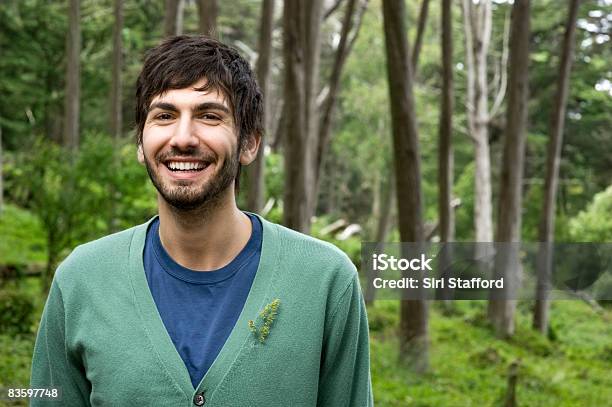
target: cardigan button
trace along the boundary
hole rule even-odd
[[[200,392],[202,393],[197,393],[194,397],[193,402],[196,406],[200,406],[204,405],[206,400],[204,394],[204,392]]]

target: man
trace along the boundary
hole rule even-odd
[[[159,216],[140,226],[80,246],[58,267],[44,310],[34,352],[31,388],[61,388],[63,406],[348,406],[372,406],[366,314],[355,268],[346,256],[331,245],[268,222],[256,215],[242,212],[236,206],[235,187],[241,167],[255,159],[262,135],[262,97],[247,62],[234,50],[217,41],[198,36],[180,36],[169,39],[149,52],[137,83],[136,119],[139,161],[144,164],[158,192]]]

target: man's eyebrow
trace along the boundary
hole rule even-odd
[[[227,114],[230,114],[230,110],[224,105],[220,103],[214,102],[204,102],[194,107],[193,110],[199,112],[199,111],[212,110],[218,110],[223,112]]]
[[[175,112],[179,111],[177,107],[174,105],[170,103],[162,102],[157,102],[155,103],[154,103],[150,106],[149,111],[151,111],[157,108],[157,109]]]

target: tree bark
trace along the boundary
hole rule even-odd
[[[123,59],[122,31],[123,27],[123,0],[114,0],[114,7],[115,23],[113,27],[113,44],[112,67],[111,102],[111,134],[115,139],[119,139],[122,134],[123,123],[122,108],[122,82],[121,78]]]
[[[441,38],[442,60],[442,85],[441,108],[439,127],[438,179],[439,192],[438,196],[439,230],[440,240],[443,246],[440,259],[441,269],[443,273],[442,278],[449,277],[452,254],[449,245],[443,245],[454,240],[454,211],[452,207],[453,165],[452,136],[452,120],[454,91],[453,86],[453,62],[452,23],[451,0],[442,0],[441,26],[442,30]],[[450,300],[450,291],[446,289],[440,289],[438,297],[442,300]]]
[[[491,0],[483,0],[476,4],[469,0],[463,0],[464,27],[466,43],[467,95],[467,115],[469,131],[475,147],[475,189],[474,212],[475,242],[491,242],[493,238],[491,170],[488,125],[490,119],[488,109],[487,59],[491,33]]]
[[[569,10],[565,30],[557,80],[557,88],[554,109],[551,115],[550,137],[548,145],[545,182],[544,187],[544,197],[539,227],[538,239],[540,243],[537,260],[538,281],[536,291],[536,300],[534,314],[533,326],[543,334],[547,334],[549,321],[549,307],[548,292],[550,288],[550,279],[552,263],[552,241],[554,243],[556,198],[558,186],[559,172],[563,134],[571,71],[574,57],[575,43],[575,30],[580,0],[569,0]]]
[[[214,38],[219,38],[217,26],[217,20],[219,11],[218,4],[218,0],[197,0],[198,9],[199,17],[199,27],[200,33],[208,36]]]
[[[3,155],[2,134],[2,128],[0,125],[0,214],[1,216],[4,208],[4,202],[3,187],[4,189],[3,180]]]
[[[283,51],[285,64],[284,87],[285,97],[286,131],[284,143],[285,159],[285,185],[283,218],[286,226],[302,232],[308,233],[310,229],[310,219],[314,206],[312,192],[312,186],[315,180],[314,158],[318,128],[318,120],[316,99],[318,91],[319,62],[320,58],[320,32],[322,17],[322,0],[293,0],[285,2],[283,14],[284,33],[283,38]]]
[[[382,4],[387,62],[387,70],[390,94],[396,188],[398,211],[398,222],[401,240],[405,242],[424,242],[424,228],[422,214],[422,193],[420,179],[420,164],[419,141],[416,117],[409,47],[404,21],[405,5],[403,0],[383,0]],[[402,301],[400,315],[400,359],[417,372],[425,372],[428,367],[428,313],[426,301],[422,299]]]
[[[454,240],[454,212],[451,205],[453,180],[452,122],[454,90],[453,73],[452,13],[451,8],[451,0],[442,0],[442,12],[441,19],[442,33],[441,37],[442,59],[442,86],[441,109],[439,129],[439,170],[438,174],[439,194],[438,200],[439,214],[439,226],[440,240],[445,243]]]
[[[380,251],[384,250],[384,244],[386,241],[393,222],[393,203],[396,202],[395,183],[395,172],[394,168],[389,168],[388,171],[384,172],[379,182],[379,194],[377,211],[374,214],[377,220],[374,241],[380,244]],[[374,271],[368,268],[366,280],[368,283],[365,294],[367,306],[374,303],[376,291],[372,283],[371,283],[376,276]]]
[[[496,233],[498,242],[520,242],[522,197],[523,167],[527,126],[528,78],[530,26],[530,0],[515,0],[512,12],[508,76],[509,80],[509,91],[506,115],[506,126],[500,187],[498,224]],[[514,317],[516,306],[516,296],[520,274],[520,264],[518,244],[503,246],[495,256],[495,278],[504,278],[504,288],[491,292],[488,314],[498,336],[507,337],[514,333]]]
[[[183,18],[184,0],[165,0],[164,32],[166,38],[168,37],[182,34],[183,26]]]
[[[419,14],[418,21],[417,32],[411,61],[414,74],[413,76],[416,76],[417,69],[420,52],[421,51],[424,33],[428,16],[429,0],[422,0],[421,6]]]
[[[267,134],[269,129],[270,115],[269,80],[272,46],[272,40],[274,9],[274,0],[263,0],[260,23],[259,54],[257,61],[256,67],[259,85],[264,97],[264,126]],[[247,167],[248,190],[247,205],[247,210],[254,212],[258,212],[263,208],[265,187],[264,182],[265,156],[264,158],[265,143],[262,139],[257,156],[254,162]]]
[[[77,149],[79,144],[79,119],[80,97],[80,58],[81,42],[80,19],[80,0],[69,0],[68,4],[69,24],[66,42],[66,78],[65,101],[64,130],[64,145],[71,149]]]

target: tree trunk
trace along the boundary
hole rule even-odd
[[[443,243],[454,241],[454,211],[451,204],[452,198],[453,174],[452,127],[453,99],[454,95],[453,82],[453,66],[452,21],[451,0],[442,0],[441,26],[442,30],[441,38],[442,58],[442,85],[441,108],[439,127],[438,182],[439,189],[438,198],[439,226],[440,242],[444,245],[440,259],[441,269],[443,273],[442,278],[449,277],[451,258],[450,246]],[[442,300],[450,300],[450,292],[446,289],[441,289],[438,296]]]
[[[515,0],[512,11],[509,63],[508,71],[509,91],[506,118],[506,127],[500,187],[499,210],[497,232],[497,242],[520,242],[522,197],[523,168],[527,127],[528,77],[530,26],[530,0]],[[492,291],[489,303],[489,317],[499,337],[508,337],[514,333],[514,319],[517,289],[520,278],[520,264],[518,244],[503,246],[503,250],[498,250],[495,259],[495,278],[504,278],[504,288]]]
[[[69,26],[66,43],[66,52],[67,56],[66,63],[65,115],[64,124],[64,145],[69,148],[73,149],[77,149],[79,144],[79,121],[80,87],[80,57],[81,43],[80,20],[80,0],[69,0],[68,4]]]
[[[420,165],[419,141],[416,117],[409,47],[404,21],[405,5],[403,0],[382,0],[387,64],[387,70],[390,94],[396,188],[398,211],[398,222],[401,240],[405,242],[424,242],[424,230],[422,214],[422,198]],[[426,301],[422,299],[402,301],[400,315],[400,359],[417,372],[425,372],[428,367],[428,313]]]
[[[551,117],[550,137],[547,154],[546,175],[544,187],[544,198],[540,221],[538,238],[540,245],[537,261],[538,269],[538,281],[536,291],[536,299],[533,326],[543,334],[547,334],[549,319],[549,308],[548,293],[550,286],[550,278],[552,262],[552,250],[551,243],[554,242],[556,200],[564,125],[569,88],[571,70],[574,57],[575,41],[575,28],[580,0],[570,0],[568,18],[566,24],[557,82],[557,94],[555,98],[555,105]]]
[[[419,57],[422,46],[423,38],[427,20],[428,14],[429,4],[429,0],[422,0],[421,6],[419,14],[418,21],[417,32],[411,61],[414,75],[412,76],[416,76],[417,69]]]
[[[285,185],[283,217],[285,225],[296,230],[307,233],[310,229],[310,220],[314,205],[312,186],[315,181],[314,159],[318,130],[317,100],[320,52],[320,32],[322,16],[322,0],[292,0],[285,2],[283,14],[284,33],[283,38],[283,51],[285,64],[284,91],[286,121],[287,125],[284,143],[285,159]]]
[[[475,189],[474,212],[475,242],[491,242],[493,238],[491,170],[488,126],[490,118],[488,108],[487,59],[491,33],[491,0],[483,0],[476,4],[469,0],[463,0],[464,25],[466,44],[467,92],[467,115],[469,131],[475,147]]]
[[[0,125],[0,214],[1,216],[4,208],[4,202],[3,187],[4,189],[3,180],[3,158],[2,137],[2,128]]]
[[[505,396],[504,401],[503,407],[515,407],[518,405],[516,396],[517,392],[516,389],[518,381],[518,377],[520,365],[520,360],[516,360],[511,363],[508,369],[507,388]]]
[[[394,168],[388,168],[388,174],[384,172],[379,182],[379,202],[377,210],[375,214],[377,220],[374,241],[381,244],[379,249],[382,251],[393,222],[393,203],[396,202],[395,185],[395,172]],[[374,303],[376,291],[372,283],[371,283],[375,277],[373,269],[369,268],[367,270],[368,274],[365,281],[369,281],[366,290],[366,304],[370,305]]]
[[[114,7],[115,23],[113,27],[113,44],[112,67],[111,103],[111,134],[115,139],[119,139],[122,134],[123,121],[122,112],[122,82],[121,78],[123,59],[122,53],[123,51],[122,40],[123,18],[123,0],[114,0]]]
[[[166,38],[168,37],[182,34],[183,26],[183,18],[184,0],[165,0],[164,32]]]
[[[381,195],[379,212],[377,218],[378,218],[375,241],[378,242],[385,242],[391,228],[393,217],[393,206],[392,206],[396,199],[395,184],[395,177],[394,168],[389,169],[388,179],[384,182],[385,175],[383,175],[383,179],[381,183]]]
[[[214,38],[219,38],[217,30],[218,4],[217,0],[197,0],[198,9],[199,15],[199,27],[200,33],[208,36]],[[262,17],[266,17],[263,14]]]
[[[453,87],[453,60],[452,23],[451,0],[442,0],[442,14],[441,19],[442,33],[441,37],[442,59],[442,87],[441,108],[439,130],[439,170],[438,174],[439,194],[438,202],[439,212],[439,230],[441,242],[451,242],[454,238],[454,212],[451,205],[453,180],[452,122],[454,92]]]
[[[259,85],[264,96],[264,127],[267,135],[269,129],[270,113],[269,78],[271,58],[274,9],[274,0],[263,0],[260,23],[259,54],[256,67]],[[262,139],[256,159],[247,168],[248,189],[247,206],[248,211],[258,212],[263,208],[265,187],[264,180],[265,159],[264,155],[265,145],[265,139]]]

